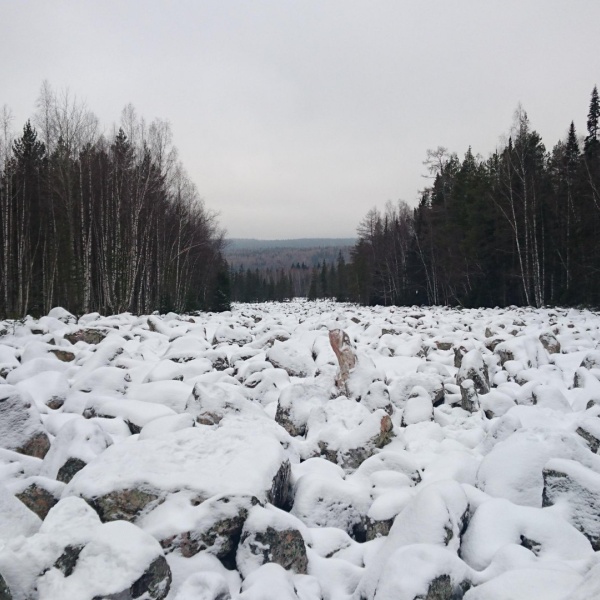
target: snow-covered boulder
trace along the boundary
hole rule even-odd
[[[11,490],[20,501],[43,520],[47,515],[50,510],[60,499],[64,488],[64,484],[55,480],[46,477],[36,476],[17,481],[11,485]]]
[[[244,578],[265,563],[277,563],[287,570],[299,574],[307,574],[308,562],[304,539],[301,531],[304,527],[300,521],[287,513],[270,506],[265,507],[255,506],[250,511],[243,528],[236,558],[237,567]]]
[[[401,426],[408,426],[427,421],[433,420],[433,403],[430,395],[426,389],[420,386],[414,386],[407,401],[406,401],[402,415]]]
[[[113,443],[112,439],[97,423],[78,417],[67,421],[58,432],[49,451],[44,458],[41,474],[67,484],[85,465],[98,456]]]
[[[549,461],[546,465],[543,472],[544,485],[543,490],[543,506],[549,506],[559,503],[566,508],[566,517],[578,530],[582,532],[591,543],[595,551],[600,550],[600,474],[594,472],[575,461],[555,458]]]
[[[215,556],[229,569],[235,568],[236,554],[243,527],[251,508],[259,504],[259,500],[254,496],[236,495],[218,495],[203,501],[192,493],[180,492],[171,495],[163,502],[139,520],[137,525],[157,539],[168,553],[175,551],[187,558],[194,556],[201,552],[205,551]]]
[[[306,432],[306,426],[312,410],[320,408],[328,399],[324,391],[321,387],[314,384],[306,383],[297,383],[285,387],[281,392],[278,399],[275,419],[291,436],[303,436]]]
[[[214,429],[207,427],[187,428],[152,439],[127,439],[110,447],[71,480],[64,495],[81,496],[91,503],[104,521],[122,519],[133,521],[169,494],[183,489],[193,491],[198,498],[206,499],[219,494],[242,494],[255,496],[260,500],[283,506],[289,502],[289,483],[290,467],[285,453],[278,440],[271,434],[237,422]]]
[[[267,351],[266,356],[267,360],[276,368],[284,369],[290,377],[309,377],[314,375],[316,368],[310,349],[294,340],[290,340],[283,342],[275,341],[272,347]]]
[[[357,600],[382,600],[386,599],[403,600],[452,600],[462,597],[465,591],[471,587],[472,570],[454,553],[442,547],[429,544],[414,544],[409,546],[400,547],[384,558],[381,568],[367,568],[363,577],[353,598]]]
[[[538,507],[542,507],[542,494],[544,486],[543,470],[550,459],[554,457],[579,460],[586,464],[593,457],[580,437],[574,433],[560,432],[549,430],[520,429],[502,440],[497,442],[491,451],[482,459],[477,476],[477,486],[491,496],[508,499],[516,504]]]
[[[364,538],[364,522],[370,503],[368,490],[358,483],[349,482],[337,477],[307,474],[300,477],[296,484],[294,494],[294,502],[291,513],[309,527],[335,527],[341,529],[353,537]]]
[[[474,384],[476,391],[481,394],[489,393],[490,389],[489,375],[488,370],[482,355],[478,350],[472,349],[463,356],[460,367],[457,374],[456,381],[459,386],[464,380],[472,380]]]
[[[527,549],[536,557],[543,559],[569,561],[590,559],[593,555],[592,545],[576,528],[546,509],[536,508],[516,505],[504,499],[491,499],[484,502],[475,510],[462,539],[461,556],[470,566],[480,571],[490,566],[498,552],[509,545],[519,546]]]
[[[102,524],[92,509],[80,499],[69,498],[61,501],[51,510],[37,533],[24,540],[13,540],[0,549],[0,569],[15,598],[38,597],[42,600],[51,600],[57,598],[77,598],[83,600],[92,600],[96,598],[137,598],[144,597],[153,600],[162,600],[168,594],[171,581],[171,572],[158,542],[137,527],[122,521]]]
[[[4,540],[8,540],[22,536],[29,536],[35,533],[39,528],[42,520],[14,496],[7,488],[0,484],[0,543]],[[2,567],[0,563],[0,572],[2,572]]]
[[[50,440],[43,427],[39,413],[33,402],[11,385],[0,385],[0,444],[4,448],[39,458],[44,458],[50,447]]]

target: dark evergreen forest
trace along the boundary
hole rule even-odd
[[[166,311],[217,310],[229,308],[228,269],[222,254],[223,237],[214,215],[206,209],[177,157],[168,123],[157,119],[148,125],[129,105],[123,110],[121,125],[108,135],[100,133],[96,116],[67,93],[57,96],[46,82],[42,87],[34,118],[26,123],[20,136],[12,139],[10,110],[3,109],[0,151],[0,317],[46,314],[52,306],[62,306],[77,314],[94,311],[105,313]]]
[[[59,97],[44,83],[33,119],[25,124],[21,135],[12,139],[10,112],[5,108],[0,117],[0,316],[11,317],[45,313],[58,304],[77,314],[93,311],[106,313],[229,309],[230,298],[239,301],[285,300],[297,296],[354,301],[368,305],[438,304],[470,307],[520,305],[600,305],[600,103],[596,86],[591,95],[585,135],[579,136],[572,121],[565,139],[548,151],[523,109],[519,108],[506,143],[486,159],[468,149],[462,159],[442,147],[426,153],[431,185],[422,190],[418,207],[389,203],[384,211],[370,210],[357,228],[358,240],[347,263],[341,253],[337,260],[314,265],[296,264],[274,269],[229,269],[224,256],[224,239],[214,214],[207,210],[176,156],[168,123],[157,119],[148,125],[130,105],[124,109],[120,124],[110,135],[100,133],[96,116],[66,93]]]
[[[413,210],[403,203],[388,206],[384,213],[372,209],[360,224],[349,270],[350,299],[366,304],[398,304],[460,305],[470,307],[568,305],[600,306],[600,106],[596,86],[590,100],[586,134],[580,139],[572,121],[565,139],[548,151],[523,109],[517,109],[511,135],[504,147],[485,159],[474,155],[470,147],[462,160],[442,147],[428,153],[426,164],[432,176],[432,185],[422,192],[418,207]]]

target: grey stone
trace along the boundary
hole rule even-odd
[[[145,600],[163,600],[168,595],[172,580],[172,576],[170,568],[164,556],[158,556],[149,566],[145,573],[127,589],[117,593],[100,596],[95,596],[92,600],[134,600],[139,598]]]
[[[82,329],[64,336],[70,343],[75,344],[81,341],[91,345],[99,344],[107,335],[107,331],[102,329],[90,328]]]
[[[66,483],[69,483],[74,476],[78,472],[85,467],[87,463],[80,459],[75,457],[70,457],[62,466],[58,471],[56,479],[59,481]]]
[[[43,520],[54,505],[58,503],[59,499],[47,489],[35,483],[33,483],[24,490],[16,495],[18,499]]]
[[[479,410],[480,404],[477,392],[473,380],[467,379],[460,384],[461,396],[461,408],[471,413]]]
[[[556,354],[561,352],[561,346],[559,342],[553,333],[549,332],[545,332],[539,335],[539,339],[543,346],[549,354]]]
[[[308,562],[304,541],[300,532],[294,529],[278,530],[268,526],[264,531],[252,532],[244,532],[239,544],[247,546],[250,552],[256,556],[262,557],[263,564],[270,562],[278,564],[287,570],[291,570],[298,574],[307,574]]]
[[[10,590],[3,577],[1,573],[0,574],[0,600],[12,600],[13,597]]]
[[[158,494],[152,493],[137,489],[127,489],[111,492],[105,495],[94,498],[84,498],[98,514],[102,522],[106,522],[118,520],[124,520],[130,522],[134,522],[141,513],[153,503],[157,502],[159,498]]]
[[[542,496],[542,507],[553,505],[560,501],[568,504],[570,508],[569,517],[571,524],[579,530],[590,542],[594,551],[600,551],[600,475],[594,472],[575,461],[564,459],[552,459],[543,470],[543,478],[544,484]]]
[[[44,458],[50,447],[50,440],[45,432],[37,409],[30,401],[26,399],[12,386],[5,385],[0,388],[0,440],[3,447],[17,452],[38,458]]]

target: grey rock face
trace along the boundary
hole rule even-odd
[[[549,354],[556,354],[561,352],[561,346],[559,342],[553,333],[549,332],[544,333],[540,334],[539,339],[543,346]]]
[[[112,594],[100,596],[96,596],[93,600],[134,600],[139,598],[146,600],[162,600],[168,595],[172,579],[171,571],[165,558],[162,555],[153,561],[143,575],[129,588],[120,592]]]
[[[243,534],[240,544],[247,547],[252,554],[260,558],[263,564],[270,562],[278,564],[287,570],[292,570],[298,574],[307,574],[308,562],[305,545],[302,536],[298,530],[290,529],[281,531],[268,526],[264,531],[256,532],[247,532]]]
[[[108,332],[102,329],[86,328],[64,336],[67,340],[73,344],[82,341],[88,344],[93,345],[99,344],[107,335]]]
[[[114,491],[102,496],[90,499],[84,498],[98,514],[103,522],[121,520],[132,522],[152,503],[158,500],[159,496],[156,494],[136,489],[125,489],[127,490]]]
[[[267,500],[276,507],[288,510],[293,502],[291,479],[291,467],[290,462],[287,460],[282,463],[280,468],[274,477],[271,489],[267,492]]]
[[[166,552],[171,552],[177,549],[184,557],[188,558],[202,551],[206,550],[215,555],[228,569],[235,569],[235,555],[240,539],[243,527],[250,508],[259,504],[259,500],[253,496],[232,497],[227,496],[210,499],[202,504],[207,510],[207,517],[202,521],[206,526],[197,530],[185,532],[160,541]]]
[[[0,576],[0,600],[12,600],[13,597],[10,590],[3,577],[1,573]]]
[[[473,381],[476,391],[483,394],[490,392],[490,387],[488,370],[481,354],[478,350],[471,350],[463,356],[460,368],[457,374],[457,384],[460,386],[462,382],[469,379]]]
[[[426,596],[417,596],[414,600],[460,600],[464,595],[466,591],[471,587],[468,581],[461,582],[457,587],[452,585],[451,577],[448,575],[440,575],[431,581]]]
[[[469,379],[463,380],[460,385],[461,395],[461,408],[471,413],[479,410],[480,404],[476,388],[474,382]]]
[[[24,454],[43,459],[50,447],[50,441],[44,430],[37,410],[31,402],[20,395],[14,387],[5,384],[0,390],[0,439],[3,447]]]
[[[350,339],[347,333],[339,329],[329,331],[329,337],[332,348],[338,360],[339,366],[339,370],[336,383],[339,389],[348,395],[347,384],[350,373],[355,367],[357,359],[351,344]]]
[[[86,466],[85,462],[78,458],[72,457],[67,460],[59,470],[57,474],[57,480],[62,482],[67,483],[74,477],[74,475]]]
[[[16,494],[16,497],[27,506],[30,510],[36,514],[43,520],[47,515],[51,508],[58,502],[59,498],[55,497],[51,492],[35,483],[33,483],[24,490],[23,492]]]
[[[543,489],[542,502],[543,507],[554,505],[559,501],[567,503],[570,507],[569,517],[571,524],[587,537],[595,551],[600,551],[600,476],[575,461],[563,459],[552,459],[543,470],[544,485]]]

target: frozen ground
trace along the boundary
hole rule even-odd
[[[171,600],[350,600],[589,600],[600,597],[600,316],[587,310],[535,309],[456,310],[447,308],[371,308],[299,301],[285,304],[236,305],[231,313],[178,316],[86,315],[78,319],[58,308],[42,319],[0,323],[0,597],[18,600],[164,598]],[[357,360],[346,381],[338,380],[339,365],[328,335],[335,328],[346,332]]]

